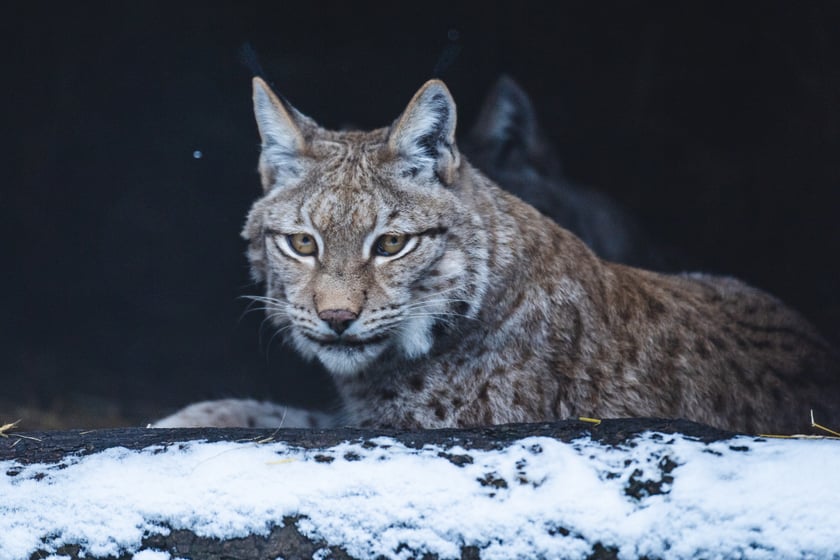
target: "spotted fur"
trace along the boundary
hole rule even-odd
[[[320,360],[333,375],[345,407],[334,423],[362,426],[424,428],[541,421],[580,416],[607,417],[649,416],[686,418],[724,428],[749,431],[799,431],[807,426],[811,408],[826,422],[840,422],[840,370],[835,352],[805,320],[774,298],[733,279],[699,275],[664,275],[601,261],[578,238],[514,196],[497,187],[460,156],[454,141],[456,106],[442,81],[425,83],[392,126],[368,132],[326,131],[279,99],[261,79],[254,79],[255,110],[263,146],[260,165],[264,194],[251,208],[244,231],[254,278],[264,283],[269,318],[304,356]],[[376,245],[383,235],[408,236],[403,248],[393,255],[381,254]],[[310,256],[297,253],[289,239],[296,233],[309,235],[318,247]]]

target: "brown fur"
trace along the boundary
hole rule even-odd
[[[754,432],[806,430],[811,408],[824,423],[840,423],[840,370],[835,352],[803,318],[772,297],[733,279],[699,275],[664,275],[601,261],[578,238],[514,196],[497,187],[460,156],[454,143],[455,105],[442,82],[427,82],[393,126],[365,133],[326,131],[277,98],[260,79],[255,80],[255,108],[263,144],[260,166],[265,194],[252,208],[243,235],[250,241],[249,256],[255,277],[265,283],[269,317],[305,355],[318,358],[332,372],[345,405],[339,423],[366,426],[425,427],[467,426],[548,420],[580,416],[603,417],[652,416],[686,418],[724,428]],[[377,256],[372,248],[382,233],[409,235],[411,249],[394,256]],[[317,237],[318,254],[302,257],[289,247],[288,236],[301,233]],[[330,329],[325,316],[356,317],[342,334]]]

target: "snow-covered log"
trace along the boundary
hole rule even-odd
[[[0,441],[0,560],[40,558],[134,558],[138,560],[268,558],[633,558],[748,557],[752,558],[833,557],[840,555],[840,476],[840,441],[827,439],[776,439],[732,434],[690,422],[646,419],[574,421],[461,430],[399,431],[368,430],[132,429],[7,434]]]

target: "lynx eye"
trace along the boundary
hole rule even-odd
[[[403,234],[386,234],[379,237],[376,242],[374,247],[376,255],[383,256],[393,256],[400,252],[405,246],[410,236]]]
[[[291,248],[298,254],[302,256],[312,256],[316,254],[317,250],[317,245],[313,236],[305,233],[299,233],[295,234],[287,235],[287,240]]]

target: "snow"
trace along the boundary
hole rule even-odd
[[[163,550],[143,550],[142,537],[187,528],[201,536],[229,539],[253,533],[265,535],[287,516],[300,516],[297,527],[305,536],[339,546],[356,558],[409,558],[432,552],[443,558],[460,558],[462,546],[477,546],[485,559],[549,557],[586,558],[597,543],[616,550],[619,558],[654,557],[753,558],[840,557],[840,476],[840,441],[827,439],[791,440],[740,438],[705,444],[683,436],[648,433],[617,449],[584,439],[569,443],[538,437],[524,439],[495,452],[428,446],[418,450],[386,437],[317,450],[296,448],[283,443],[190,443],[132,451],[117,447],[94,455],[67,458],[59,464],[21,465],[13,461],[0,461],[0,560],[28,559],[37,550],[56,560],[61,546],[75,543],[87,557],[133,555],[134,560],[178,560]]]
[[[133,555],[132,560],[174,560],[169,553],[155,550],[149,550],[151,549],[141,551]]]

